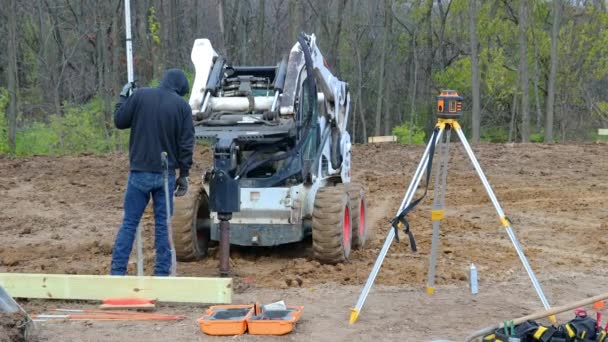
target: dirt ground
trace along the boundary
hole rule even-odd
[[[427,197],[409,217],[418,245],[419,253],[412,253],[405,241],[391,247],[357,324],[348,327],[349,310],[354,305],[385,238],[389,220],[396,212],[424,148],[381,143],[381,145],[354,146],[353,179],[366,184],[368,191],[367,222],[373,234],[366,249],[355,251],[350,262],[333,266],[321,265],[312,259],[310,241],[278,248],[233,248],[232,258],[235,286],[234,302],[241,303],[284,299],[289,303],[305,305],[305,314],[295,333],[281,339],[304,341],[380,340],[425,341],[442,338],[458,340],[479,327],[536,310],[541,306],[483,188],[461,146],[452,144],[445,218],[442,222],[441,247],[437,272],[437,293],[432,298],[424,294],[431,235],[432,183]],[[507,145],[483,144],[475,146],[474,150],[534,269],[550,301],[557,304],[607,291],[608,233],[608,144],[582,144],[560,145],[526,144]],[[122,216],[122,198],[128,170],[128,161],[125,155],[0,159],[0,272],[108,274],[113,240]],[[48,323],[41,325],[39,334],[43,340],[120,341],[208,340],[197,329],[194,320],[203,313],[203,306],[163,305],[160,311],[186,314],[191,319],[176,323],[121,323],[81,322]],[[217,275],[217,251],[211,250],[211,258],[193,263],[179,263],[178,271],[181,276]],[[153,216],[149,210],[144,217],[146,270],[153,271]],[[92,303],[31,300],[23,303],[29,312],[40,312],[59,305],[70,307],[93,307]],[[480,294],[471,296],[467,287],[467,266],[475,262],[480,276]],[[210,152],[197,147],[195,171],[190,172],[194,183],[210,161]],[[240,337],[230,339],[265,340],[260,338]]]

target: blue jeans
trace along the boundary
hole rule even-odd
[[[171,266],[171,249],[168,237],[166,207],[164,188],[164,179],[162,173],[131,171],[129,175],[127,187],[124,199],[124,215],[123,222],[117,234],[112,255],[111,270],[111,275],[125,275],[137,228],[151,196],[153,200],[155,224],[155,242],[156,258],[154,276],[169,276]],[[173,195],[175,184],[175,175],[169,175],[169,198],[171,215],[173,211]]]

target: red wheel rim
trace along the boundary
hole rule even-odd
[[[344,247],[349,246],[350,240],[350,229],[351,231],[350,224],[350,212],[348,207],[349,206],[345,207],[344,215],[343,236],[343,243]]]
[[[365,231],[365,205],[363,200],[362,199],[360,203],[359,228],[359,237],[362,238],[364,237]]]

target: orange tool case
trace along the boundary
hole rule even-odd
[[[204,316],[197,320],[198,323],[202,332],[209,335],[225,336],[228,335],[240,335],[245,333],[247,329],[247,319],[251,318],[254,314],[254,305],[219,305],[217,306],[211,306],[206,312]]]
[[[303,310],[303,306],[287,306],[286,310],[272,310],[259,312],[255,315],[247,319],[248,333],[252,335],[284,335],[289,333],[293,330],[295,323],[299,321]]]

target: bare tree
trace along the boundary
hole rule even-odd
[[[256,42],[264,42],[265,23],[266,11],[266,0],[259,0],[258,12],[257,17],[257,35]],[[267,48],[266,44],[258,43],[257,46],[257,55],[256,57],[259,64],[265,63],[265,52]]]
[[[16,6],[17,0],[6,0],[4,8],[9,10],[8,19],[8,37],[7,41],[8,57],[7,82],[9,95],[8,118],[8,130],[9,134],[8,139],[10,153],[14,154],[16,149],[16,121],[18,109],[18,94],[19,86],[17,64],[17,25],[16,21],[17,15],[17,10]]]
[[[530,127],[529,104],[529,78],[528,65],[527,50],[528,40],[527,36],[528,28],[528,0],[521,0],[519,8],[519,34],[520,56],[519,70],[521,85],[521,118],[522,122],[521,129],[521,138],[522,142],[530,142]]]
[[[477,12],[476,5],[477,0],[469,0],[469,27],[470,39],[471,61],[472,89],[472,143],[478,143],[480,138],[480,123],[481,119],[480,114],[480,91],[479,68],[479,64],[477,34],[476,25],[477,27],[477,20],[476,16]]]
[[[551,143],[554,141],[553,132],[555,90],[555,87],[558,63],[558,40],[560,21],[560,16],[562,5],[562,0],[554,0],[553,5],[553,18],[551,40],[551,62],[547,93],[546,105],[545,132],[544,141],[547,143]]]
[[[383,104],[385,94],[384,90],[386,81],[385,78],[386,57],[389,37],[389,29],[388,25],[390,24],[389,15],[390,17],[391,0],[384,0],[383,4],[385,9],[384,14],[384,29],[383,31],[381,53],[379,64],[378,79],[378,92],[375,117],[374,136],[381,136],[382,103]]]

